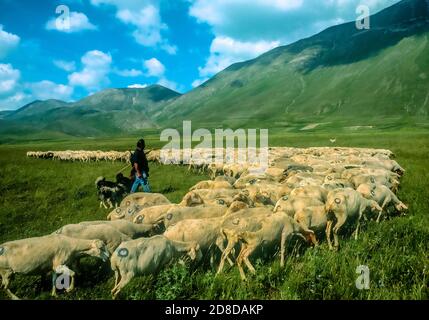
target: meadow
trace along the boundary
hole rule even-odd
[[[330,252],[323,238],[319,247],[307,249],[291,246],[288,251],[286,267],[281,269],[277,258],[257,262],[257,275],[250,277],[247,283],[242,282],[237,269],[233,268],[218,276],[208,268],[193,269],[177,264],[171,265],[155,277],[142,277],[134,279],[120,295],[120,299],[429,299],[429,267],[429,174],[427,169],[429,154],[429,133],[423,130],[401,129],[388,131],[346,132],[337,133],[335,146],[345,146],[387,148],[394,152],[397,160],[407,171],[401,182],[399,198],[409,206],[408,216],[392,217],[378,224],[369,220],[365,225],[358,241],[346,237],[339,252]],[[25,153],[30,150],[64,150],[68,149],[105,150],[127,150],[133,147],[137,137],[125,137],[106,139],[76,139],[44,141],[40,140],[0,145],[0,243],[12,240],[48,234],[66,224],[90,220],[105,219],[109,211],[99,208],[94,181],[100,174],[112,180],[116,173],[124,167],[126,163],[68,163],[49,160],[27,159]],[[85,259],[81,272],[76,279],[76,290],[69,294],[60,293],[57,299],[111,299],[110,293],[114,280],[108,270],[92,259]],[[189,173],[186,168],[151,164],[150,180],[154,191],[165,194],[171,201],[178,202],[191,186],[209,177]],[[333,146],[328,140],[334,136],[332,132],[289,133],[274,131],[270,136],[270,146]],[[50,299],[50,280],[35,276],[18,276],[12,283],[12,291],[23,299]],[[361,264],[370,268],[370,290],[358,290],[354,284],[357,278],[356,269]],[[146,136],[149,148],[160,147],[158,136],[153,133]],[[0,299],[8,299],[4,292],[0,290]]]

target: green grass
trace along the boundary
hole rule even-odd
[[[201,268],[194,270],[176,264],[167,268],[155,277],[142,277],[134,279],[123,291],[121,298],[126,299],[429,299],[428,285],[429,271],[428,255],[429,237],[428,217],[429,211],[429,174],[427,169],[429,150],[429,136],[427,132],[409,130],[381,132],[366,132],[349,134],[317,133],[293,134],[274,130],[270,136],[270,144],[274,146],[330,146],[329,138],[337,136],[336,145],[387,148],[395,152],[398,161],[407,171],[402,180],[399,196],[410,208],[408,216],[392,218],[379,224],[368,221],[358,241],[343,238],[340,253],[330,252],[324,240],[319,248],[305,250],[299,247],[289,247],[286,267],[281,269],[277,258],[270,261],[257,262],[257,276],[250,276],[248,284],[241,282],[237,269],[228,270],[225,274],[215,277],[212,270]],[[89,220],[104,219],[108,212],[99,208],[93,183],[97,176],[103,175],[111,179],[126,164],[120,163],[71,163],[25,158],[25,152],[29,150],[76,149],[127,150],[134,144],[134,138],[96,140],[91,139],[33,142],[29,145],[0,145],[0,242],[47,234],[66,224]],[[87,258],[82,265],[82,274],[77,277],[77,289],[69,294],[60,294],[58,299],[110,299],[110,290],[113,286],[113,278],[95,261]],[[171,201],[179,201],[191,185],[208,177],[194,175],[187,172],[186,168],[158,166],[151,164],[151,183],[155,192],[164,192]],[[35,276],[17,276],[12,285],[12,289],[18,296],[28,299],[50,299],[50,282]],[[355,271],[358,265],[366,265],[370,267],[371,289],[362,291],[355,288],[356,275]],[[160,145],[155,136],[149,136],[149,147]],[[4,292],[0,290],[0,299],[6,299]]]

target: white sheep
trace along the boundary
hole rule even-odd
[[[79,239],[96,240],[94,239],[102,240],[106,245],[111,255],[114,251],[121,242],[130,240],[132,238],[120,232],[113,227],[106,224],[89,225],[71,224],[63,227],[54,232],[54,234],[59,234]]]
[[[258,231],[250,232],[248,231],[240,232],[234,236],[242,242],[241,250],[237,258],[237,263],[242,279],[247,280],[242,265],[243,261],[251,272],[255,273],[256,271],[250,261],[249,258],[256,249],[262,246],[265,248],[271,248],[280,245],[280,263],[281,267],[284,267],[286,242],[292,235],[297,235],[309,242],[318,245],[313,231],[305,228],[297,222],[285,214],[278,214],[268,216],[261,221],[261,227]],[[224,230],[228,234],[238,233],[235,230]]]
[[[115,285],[111,292],[115,298],[119,293],[135,276],[144,275],[153,275],[157,273],[166,265],[170,263],[174,260],[186,254],[193,260],[197,259],[201,254],[198,243],[190,243],[174,241],[170,240],[163,236],[156,236],[149,238],[143,238],[121,243],[111,257],[111,267],[115,274]]]
[[[338,189],[329,192],[325,207],[328,214],[328,219],[326,233],[328,244],[330,249],[333,249],[331,241],[331,232],[334,236],[334,248],[339,249],[338,232],[346,222],[357,223],[354,233],[357,240],[361,220],[365,211],[370,210],[374,212],[379,212],[383,210],[375,201],[366,199],[358,192],[352,189]],[[333,225],[334,220],[330,214],[334,215],[336,219],[335,225]]]
[[[75,260],[82,256],[91,256],[103,259],[105,261],[109,258],[109,253],[104,243],[99,240],[83,240],[55,234],[42,237],[31,238],[8,242],[0,245],[0,274],[2,278],[2,284],[8,295],[13,299],[19,299],[9,290],[10,279],[15,274],[27,274],[53,272],[53,280],[52,295],[56,296],[56,284],[57,272],[67,272],[71,278],[71,284],[67,291],[71,291],[74,287],[74,272],[68,268]]]
[[[375,184],[372,185],[368,184],[361,184],[356,190],[363,195],[367,199],[371,199],[376,201],[380,205],[382,209],[379,213],[376,221],[379,222],[382,214],[385,210],[385,208],[391,204],[393,204],[398,212],[403,212],[409,208],[402,202],[397,197],[390,189],[383,185]]]

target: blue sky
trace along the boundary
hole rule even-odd
[[[15,109],[37,99],[43,100],[53,98],[68,101],[74,101],[105,88],[143,87],[154,83],[158,83],[183,93],[192,89],[233,63],[253,58],[277,46],[287,44],[320,31],[332,25],[354,20],[358,15],[355,9],[362,4],[368,6],[372,14],[399,1],[396,0],[165,0],[0,0],[0,110]],[[55,11],[59,5],[66,6],[69,14]]]

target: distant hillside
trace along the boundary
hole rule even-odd
[[[32,116],[53,110],[55,109],[69,107],[67,106],[71,105],[63,101],[51,99],[51,100],[42,101],[38,100],[28,104],[17,110],[9,113],[7,116],[8,119],[19,119]]]
[[[96,136],[102,134],[113,134],[127,132],[156,127],[151,118],[151,114],[156,112],[161,105],[178,97],[179,93],[158,85],[154,85],[141,89],[109,89],[97,93],[74,103],[68,103],[56,100],[36,101],[21,108],[3,117],[9,123],[0,132],[8,132],[14,130],[24,129],[38,132],[47,130],[60,132],[75,136]]]
[[[329,123],[341,121],[358,124],[367,124],[373,121],[385,121],[385,117],[417,117],[427,119],[429,107],[429,42],[429,1],[417,0],[405,0],[371,17],[371,30],[358,30],[353,22],[332,27],[312,37],[302,40],[290,45],[277,48],[253,60],[232,65],[198,88],[172,102],[164,108],[164,112],[157,117],[156,121],[164,123],[175,123],[182,119],[192,119],[202,124],[223,123],[230,126],[250,126],[266,123],[272,126],[292,126],[296,123],[306,122]]]
[[[10,114],[0,114],[1,125],[0,134],[10,134],[22,131],[39,133],[47,131],[61,135],[88,136],[111,135],[135,132],[142,129],[169,127],[182,127],[182,120],[192,120],[196,125],[208,128],[223,126],[234,127],[265,127],[291,131],[355,129],[364,128],[392,128],[429,123],[429,0],[403,0],[371,17],[371,30],[357,30],[354,21],[329,28],[318,34],[287,46],[278,47],[252,60],[232,65],[199,87],[183,95],[158,85],[142,89],[111,89],[100,92],[74,103],[69,104],[56,100],[36,101]]]

